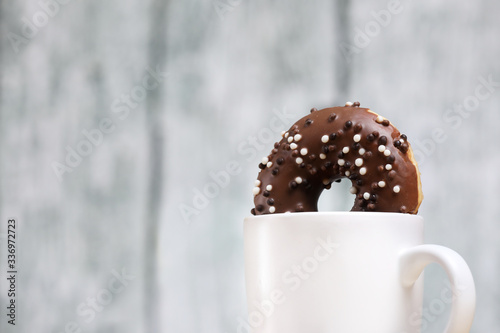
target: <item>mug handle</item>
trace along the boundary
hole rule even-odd
[[[456,252],[446,247],[437,245],[424,244],[416,246],[405,251],[401,254],[400,261],[400,275],[402,285],[407,288],[412,287],[426,266],[431,263],[436,263],[442,266],[446,272],[450,281],[454,297],[452,303],[450,317],[444,333],[468,333],[472,324],[475,311],[476,298],[474,281],[471,272],[464,259]]]

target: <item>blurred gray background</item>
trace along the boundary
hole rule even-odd
[[[409,136],[420,164],[425,198],[419,213],[426,219],[426,241],[451,247],[465,257],[476,279],[478,303],[472,333],[500,332],[500,210],[499,206],[500,42],[499,1],[368,1],[364,0],[304,1],[216,0],[212,1],[46,0],[0,0],[1,63],[0,110],[0,271],[1,332],[173,332],[222,333],[237,332],[238,319],[246,316],[243,263],[242,222],[252,206],[251,191],[261,157],[268,154],[279,134],[314,107],[321,108],[357,101],[388,118]],[[450,307],[439,296],[447,287],[445,274],[439,267],[427,268],[423,332],[443,332]],[[17,218],[17,326],[6,325],[6,227],[9,216]],[[344,182],[322,197],[321,209],[349,210],[352,199]]]

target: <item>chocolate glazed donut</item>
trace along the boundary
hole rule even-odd
[[[312,109],[310,114],[297,121],[288,131],[282,133],[282,141],[276,142],[270,154],[259,163],[260,171],[253,190],[255,207],[251,212],[255,215],[275,213],[317,211],[318,200],[324,188],[330,189],[332,183],[346,177],[352,181],[351,193],[356,195],[352,211],[398,212],[416,214],[423,197],[421,187],[419,171],[406,135],[402,134],[387,120],[368,109],[359,107],[359,102],[352,103],[348,102],[345,107],[336,107],[319,110]]]

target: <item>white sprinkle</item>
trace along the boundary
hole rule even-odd
[[[390,164],[386,164],[385,169],[387,170],[391,170],[392,169],[392,165]]]
[[[287,140],[289,144],[290,143],[293,141],[293,137],[289,136]]]
[[[281,134],[282,138],[285,134],[285,131],[282,131]]]
[[[396,193],[399,193],[400,191],[400,186],[397,185],[393,187],[393,191]]]
[[[388,149],[387,148],[384,152],[385,157],[386,156],[390,156],[391,154],[390,150]]]
[[[290,147],[292,150],[297,148],[299,146],[295,143],[291,143],[290,146]]]
[[[272,191],[273,186],[269,184],[269,185],[266,186],[266,190],[268,191]]]
[[[378,148],[379,153],[380,152],[384,152],[386,149],[385,145],[379,145]]]
[[[297,177],[296,176],[295,181],[297,184],[301,184],[302,182],[302,178],[301,177]]]
[[[268,162],[267,165],[268,169],[269,168],[274,164],[272,162]]]
[[[361,167],[359,171],[360,175],[365,175],[367,171],[368,170],[364,167]]]
[[[301,155],[307,155],[308,151],[308,149],[306,148],[302,148],[300,151]]]
[[[253,191],[253,195],[255,196],[259,194],[260,192],[260,188],[258,187],[254,187],[252,193]]]
[[[323,179],[323,184],[326,185],[330,184],[330,181],[327,179]]]
[[[355,134],[357,135],[354,135],[353,139],[355,142],[359,142],[361,139],[361,135],[359,134]]]
[[[345,176],[349,177],[351,174],[349,170],[345,171]]]
[[[259,180],[255,180],[254,185],[257,187],[261,185],[261,181]]]
[[[359,152],[360,155],[364,155],[366,151],[365,150],[364,148],[360,148],[358,152]]]
[[[355,165],[359,167],[363,165],[363,159],[361,158],[357,158],[355,161]]]
[[[370,193],[369,192],[365,192],[363,195],[363,197],[365,200],[369,200],[370,198]]]
[[[289,135],[289,133],[287,132],[285,132],[284,136],[286,139]]]
[[[382,123],[384,119],[383,118],[383,117],[379,115],[376,119],[376,122],[381,123]]]
[[[350,188],[350,193],[352,194],[356,194],[357,192],[357,188],[353,186]]]
[[[326,159],[326,155],[322,153],[319,155],[320,159]]]
[[[402,144],[406,141],[403,139],[399,139],[399,140],[401,143]]]
[[[299,141],[301,140],[302,136],[303,135],[297,134],[294,136],[294,140],[298,142]]]
[[[329,140],[329,136],[327,135],[323,135],[321,139],[321,140],[323,143],[327,143]]]
[[[378,186],[382,188],[386,186],[386,185],[385,181],[379,181],[378,184]]]
[[[345,160],[341,159],[339,159],[337,163],[338,163],[339,166],[344,166],[345,162]]]
[[[351,106],[354,104],[352,102],[348,101],[345,103],[345,106]]]
[[[349,147],[347,147],[347,146],[343,148],[342,151],[344,154],[347,154],[349,151],[350,150]]]
[[[304,160],[300,157],[298,157],[297,156],[296,161],[297,164],[301,164],[303,161]]]
[[[261,164],[265,164],[264,165],[268,163],[269,161],[268,157],[263,157],[261,162],[263,163]]]
[[[271,206],[270,208],[269,206],[269,211],[270,213],[274,213],[276,210],[277,209],[273,206]]]

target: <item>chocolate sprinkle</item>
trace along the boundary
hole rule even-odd
[[[387,137],[385,136],[381,136],[378,141],[378,144],[381,145],[386,145],[387,143]]]
[[[328,118],[328,122],[333,122],[337,117],[338,116],[334,113],[331,113],[329,117]]]

